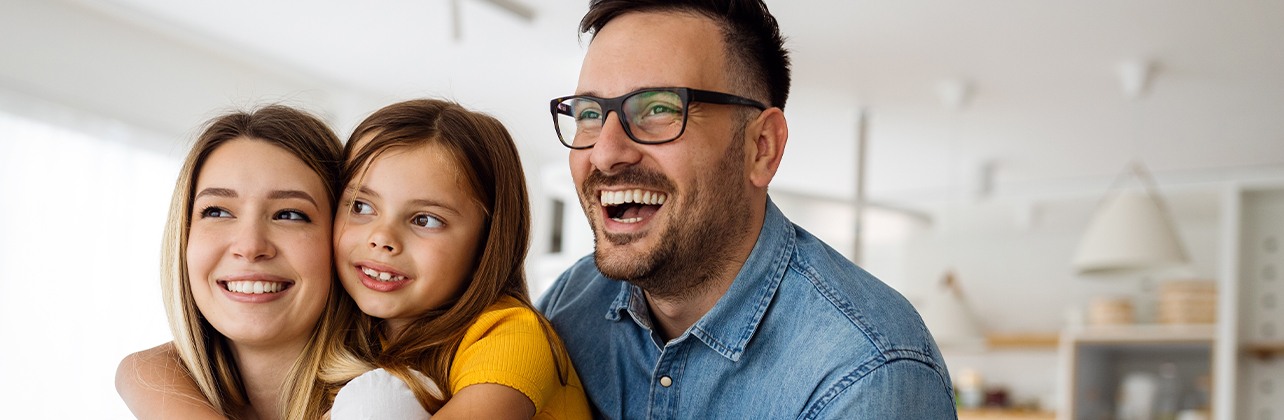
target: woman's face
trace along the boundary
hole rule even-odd
[[[332,224],[331,208],[322,179],[303,162],[285,150],[263,141],[240,138],[217,147],[209,156],[197,176],[186,255],[189,280],[194,299],[203,316],[219,331],[239,346],[267,346],[295,344],[306,340],[319,318],[329,294],[331,282],[330,237]]]
[[[459,292],[471,276],[484,221],[483,211],[465,184],[452,155],[442,145],[429,144],[407,148],[393,148],[383,151],[365,168],[364,175],[346,187],[335,224],[335,263],[343,286],[366,314],[387,320],[392,328],[399,329],[412,319],[444,304]]]

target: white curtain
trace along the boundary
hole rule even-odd
[[[166,342],[170,338],[160,299],[158,274],[160,242],[170,195],[179,165],[178,158],[140,146],[134,130],[67,112],[55,113],[36,119],[0,111],[0,341],[0,417],[30,419],[133,418],[114,390],[115,366],[126,354]],[[183,151],[186,143],[176,140],[174,156]]]

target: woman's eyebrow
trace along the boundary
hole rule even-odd
[[[316,201],[309,193],[299,190],[273,190],[268,195],[268,199],[301,199],[309,202],[314,206],[318,206]]]
[[[193,197],[193,200],[198,199],[204,196],[210,196],[226,198],[235,198],[239,196],[234,189],[211,187],[202,190]]]

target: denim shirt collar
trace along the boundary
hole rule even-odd
[[[730,287],[710,311],[703,316],[687,332],[671,341],[681,342],[689,335],[696,337],[711,349],[733,362],[738,361],[758,328],[761,320],[779,288],[796,245],[794,227],[768,197],[763,225],[753,249]],[[653,330],[648,306],[642,289],[628,282],[621,282],[620,292],[610,306],[605,318],[614,321],[621,321],[621,312],[627,311],[636,324],[648,330]]]

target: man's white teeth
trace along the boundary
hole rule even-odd
[[[283,290],[286,284],[281,282],[261,281],[227,281],[226,286],[227,290],[238,293],[251,294],[275,293]]]
[[[389,281],[400,281],[405,279],[405,276],[396,275],[386,272],[382,272],[366,267],[362,267],[362,272],[371,278],[377,280],[386,282]]]
[[[663,205],[667,198],[667,194],[638,189],[623,191],[601,191],[600,196],[600,201],[602,205],[609,206],[627,203],[633,203],[649,205]]]

